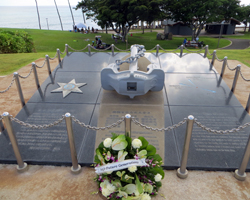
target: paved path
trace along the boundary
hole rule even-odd
[[[232,42],[231,45],[228,46],[221,49],[245,49],[249,47],[250,45],[250,40],[246,39],[239,39],[225,38],[226,39],[231,41]]]

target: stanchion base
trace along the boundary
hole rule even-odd
[[[181,173],[180,168],[178,168],[177,171],[177,176],[182,179],[186,179],[188,175],[188,171],[186,168],[185,173]]]
[[[81,171],[81,166],[79,164],[77,169],[73,169],[73,165],[71,168],[71,172],[74,174],[79,174]]]
[[[17,164],[17,168],[18,172],[23,172],[28,170],[28,166],[27,163],[24,162],[24,166],[20,168]]]
[[[237,180],[244,181],[246,179],[246,175],[245,171],[243,175],[240,175],[238,172],[238,170],[239,169],[235,170],[235,172],[234,176]]]

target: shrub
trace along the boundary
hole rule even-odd
[[[27,32],[23,31],[14,31],[0,30],[0,53],[27,53],[35,51],[34,47],[33,40],[29,34]]]

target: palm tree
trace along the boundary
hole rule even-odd
[[[37,9],[38,19],[40,30],[41,28],[40,19],[38,7],[37,0],[35,0]]]
[[[55,5],[57,10],[58,15],[61,25],[62,31],[63,29],[63,27],[60,15],[58,9],[56,2],[56,0],[54,0]]]
[[[69,7],[71,12],[73,23],[73,28],[75,25],[74,18],[70,4],[69,0],[68,1]]]

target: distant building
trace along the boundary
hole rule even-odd
[[[178,21],[180,22],[175,22],[171,20],[165,20],[161,23],[165,25],[166,23],[166,33],[172,33],[174,35],[192,35],[192,30],[189,26],[184,24],[185,23]]]
[[[206,28],[205,29],[207,33],[216,34],[220,34],[221,28],[222,24],[223,26],[222,34],[228,34],[226,35],[235,34],[235,29],[236,25],[240,25],[241,24],[240,21],[237,20],[233,18],[230,19],[230,20],[226,22],[224,21],[221,23],[214,22],[212,23],[206,24]]]

